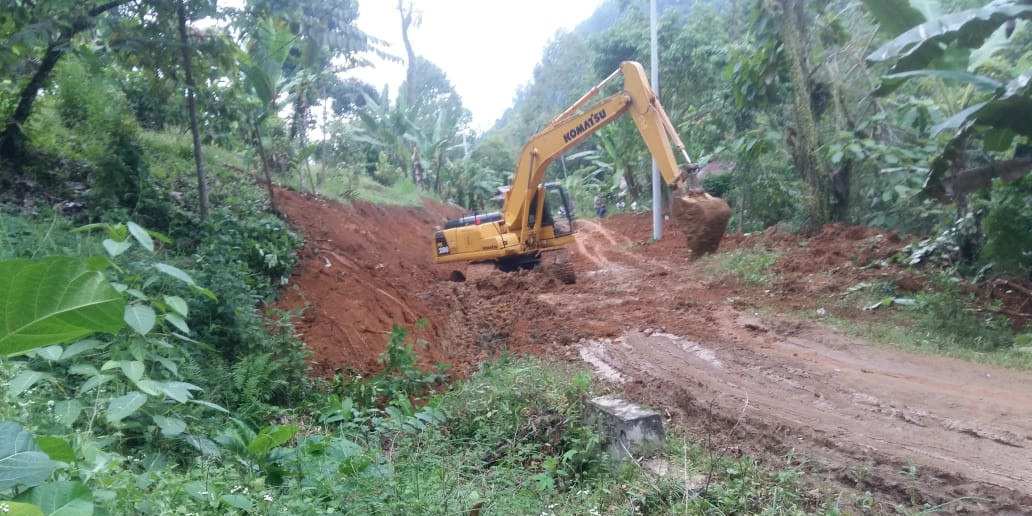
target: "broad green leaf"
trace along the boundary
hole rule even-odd
[[[55,461],[70,463],[75,461],[76,457],[73,449],[69,443],[63,439],[53,436],[40,436],[36,438],[36,442],[40,449],[50,458]]]
[[[107,409],[106,418],[109,423],[114,424],[129,416],[135,412],[147,402],[147,395],[137,391],[132,392],[112,400],[109,404]]]
[[[207,482],[197,481],[192,481],[185,484],[183,487],[186,493],[198,500],[207,502],[212,500],[213,496],[210,491],[211,489]]]
[[[110,239],[106,239],[102,241],[103,247],[112,258],[116,257],[126,252],[131,246],[131,242],[125,240],[121,241],[117,241]]]
[[[128,379],[135,382],[141,379],[145,371],[145,367],[143,363],[139,361],[121,361],[119,364],[121,370]]]
[[[10,381],[9,387],[9,391],[12,396],[19,396],[24,392],[31,388],[40,380],[50,376],[48,374],[36,371],[27,370],[21,373]]]
[[[1000,129],[1008,129],[1022,135],[1032,135],[1032,101],[1029,97],[1032,77],[1032,68],[1016,79],[1008,83],[1000,94],[988,101],[972,105],[932,128],[930,135],[934,136],[945,131],[957,133],[975,125]]]
[[[943,70],[929,69],[931,70],[917,70],[887,75],[882,77],[880,86],[873,94],[883,96],[893,91],[908,80],[914,78],[931,77],[963,84],[969,84],[981,90],[992,92],[1004,86],[1001,82],[985,76],[969,73],[965,71]]]
[[[40,508],[34,505],[25,503],[4,500],[0,500],[0,504],[6,505],[9,511],[3,516],[46,516]]]
[[[158,387],[160,382],[154,380],[148,379],[141,379],[134,382],[134,383],[138,389],[148,395],[153,396],[157,396],[161,394]]]
[[[83,376],[96,376],[100,375],[100,371],[95,367],[91,365],[87,364],[74,364],[68,368],[69,373],[78,375]]]
[[[108,233],[109,238],[115,241],[119,242],[126,241],[129,236],[127,228],[124,224],[110,224],[106,226]]]
[[[247,446],[247,450],[252,456],[259,457],[267,455],[272,449],[285,443],[291,439],[299,430],[298,425],[282,425],[263,428],[259,433]]]
[[[54,408],[54,416],[60,424],[71,426],[79,417],[83,409],[82,405],[78,400],[74,399],[57,402]]]
[[[221,495],[220,500],[230,506],[247,512],[251,512],[253,508],[252,503],[249,498],[244,495],[234,494]]]
[[[218,411],[227,414],[232,414],[230,411],[219,405],[208,401],[195,399],[191,399],[189,402],[201,405]]]
[[[151,230],[147,230],[147,233],[154,239],[166,244],[171,244],[172,240],[167,236],[162,233],[155,231]]]
[[[126,224],[130,233],[140,244],[142,246],[150,252],[154,253],[154,243],[149,233],[144,228],[131,221]]]
[[[59,361],[66,361],[83,353],[102,347],[103,343],[94,339],[88,339],[76,342],[68,346],[62,353]]]
[[[63,352],[63,347],[56,345],[52,346],[49,346],[42,348],[37,349],[35,352],[37,356],[46,360],[53,362],[59,360]]]
[[[164,317],[166,321],[174,326],[179,330],[184,333],[189,333],[190,331],[188,326],[186,322],[180,315],[173,313],[166,313]]]
[[[153,415],[152,418],[157,426],[161,429],[162,436],[173,437],[181,434],[185,431],[187,426],[185,422],[180,419],[172,417],[166,417],[158,415]]]
[[[102,375],[93,376],[89,378],[81,384],[77,393],[82,394],[88,392],[112,380],[114,377],[110,375]]]
[[[60,463],[53,461],[38,447],[33,436],[16,423],[3,421],[0,425],[0,493],[18,485],[26,488],[36,486],[45,482],[53,471]]]
[[[153,329],[156,321],[156,315],[154,311],[150,306],[144,305],[126,305],[124,312],[124,321],[139,334],[145,335]]]
[[[188,306],[185,300],[178,296],[173,296],[167,295],[163,297],[165,302],[171,310],[183,317],[188,317]]]
[[[894,36],[902,33],[913,27],[926,21],[925,16],[906,1],[902,0],[862,0],[868,11],[889,36]]]
[[[124,326],[122,315],[124,303],[122,296],[112,288],[102,273],[90,270],[83,260],[67,257],[53,257],[37,262],[25,260],[12,260],[0,262],[0,356],[16,354],[41,347],[70,341],[98,332],[115,333]]]
[[[869,55],[866,60],[873,62],[895,61],[890,73],[896,73],[925,68],[946,54],[948,46],[954,43],[966,49],[978,49],[993,32],[1010,18],[1032,18],[1032,4],[1013,0],[992,3],[985,6],[943,16],[923,23],[908,30]],[[967,69],[966,61],[961,69]]]
[[[200,387],[186,382],[169,381],[165,382],[155,382],[156,389],[160,392],[180,403],[185,403],[191,399],[192,395],[191,391],[202,390]]]
[[[203,437],[192,435],[184,435],[183,440],[203,455],[208,456],[218,456],[220,452],[220,448],[219,445],[209,439]]]
[[[214,292],[209,289],[197,286],[192,286],[191,289],[209,298],[214,301],[217,301],[217,297]]]
[[[167,370],[177,377],[179,376],[178,371],[178,365],[173,361],[165,357],[158,355],[154,353],[150,353],[149,356],[150,359],[158,362]]]
[[[48,516],[92,516],[94,512],[94,505],[91,491],[83,483],[76,481],[60,481],[41,485],[18,497],[19,501],[28,502],[37,506]]]
[[[176,267],[162,263],[156,263],[154,266],[158,271],[177,279],[191,286],[195,286],[196,284],[192,277],[184,271]]]
[[[1003,152],[1009,149],[1016,135],[1013,131],[1005,128],[993,128],[985,133],[983,140],[983,145],[986,150],[998,152]]]

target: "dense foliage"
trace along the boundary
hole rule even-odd
[[[952,1],[920,2],[785,0],[675,3],[663,11],[659,22],[660,96],[694,158],[710,164],[704,171],[704,182],[734,205],[733,229],[752,232],[778,223],[813,228],[829,221],[873,225],[919,235],[947,232],[956,220],[973,215],[976,230],[957,245],[976,248],[967,258],[969,264],[994,264],[999,271],[1027,275],[1032,258],[1029,238],[1002,227],[1002,219],[1024,221],[1030,208],[999,204],[1029,171],[1029,90],[1028,3],[1023,1]],[[515,104],[494,129],[509,145],[516,146],[625,59],[649,62],[647,2],[604,2],[592,20],[571,32],[558,35],[546,50],[531,81],[516,95]],[[554,172],[585,199],[599,193],[625,206],[648,204],[648,156],[630,124],[615,124],[602,130],[592,144],[567,157],[566,169]],[[1010,258],[999,258],[997,247],[981,249],[986,242],[1013,242]]]
[[[301,240],[278,216],[274,183],[348,199],[418,203],[427,194],[480,211],[510,178],[522,142],[626,59],[648,62],[648,22],[643,1],[608,0],[575,31],[558,33],[509,111],[489,134],[473,134],[468,113],[446,73],[406,42],[406,81],[395,91],[342,77],[374,53],[388,56],[376,38],[359,30],[356,0],[249,0],[229,6],[202,0],[9,0],[0,14],[0,396],[0,505],[16,515],[196,514],[468,513],[482,507],[513,513],[708,513],[758,512],[792,514],[826,505],[799,494],[797,475],[764,473],[747,459],[717,460],[685,443],[675,454],[722,477],[719,487],[694,497],[681,482],[649,482],[639,469],[603,475],[599,437],[579,420],[590,382],[584,374],[505,360],[440,397],[442,373],[417,370],[413,343],[399,327],[385,344],[384,372],[373,378],[310,379],[305,346],[292,331],[291,314],[267,308],[287,281]],[[777,224],[809,229],[831,220],[873,225],[923,236],[909,259],[969,275],[1032,276],[1031,74],[1032,6],[1027,0],[897,2],[884,0],[660,1],[661,95],[692,156],[708,164],[702,184],[734,205],[736,230],[755,231]],[[648,208],[648,156],[629,120],[612,124],[552,167],[585,212],[596,194],[624,208]],[[966,291],[945,279],[939,294],[922,300],[930,331],[943,329],[981,350],[1009,345],[995,326],[973,318],[957,304]],[[746,284],[766,282],[772,255],[732,255],[728,264]],[[418,22],[402,1],[398,4],[402,27]]]

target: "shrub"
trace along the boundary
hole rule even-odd
[[[1000,272],[1008,272],[1032,278],[1032,173],[1009,185],[997,184],[992,190],[987,213],[982,222],[985,238],[981,259],[982,263],[991,264]]]

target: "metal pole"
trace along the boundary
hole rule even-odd
[[[660,173],[654,157],[652,163],[653,239],[659,241],[662,237],[663,210],[662,195],[662,187]],[[657,97],[659,96],[659,72],[658,53],[657,0],[650,0],[650,27],[651,37],[650,41],[651,53],[651,77],[652,87]]]

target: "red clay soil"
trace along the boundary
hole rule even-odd
[[[295,327],[314,354],[311,359],[314,375],[330,376],[339,369],[368,375],[382,368],[377,359],[384,349],[393,324],[411,328],[413,337],[428,341],[428,347],[419,350],[424,364],[451,363],[464,357],[453,356],[442,344],[443,327],[439,323],[444,313],[419,294],[448,276],[441,269],[432,266],[431,243],[434,228],[443,218],[461,213],[458,209],[433,203],[417,208],[390,207],[358,202],[348,206],[279,188],[276,192],[279,208],[291,224],[305,235],[306,244],[299,254],[299,262],[277,306],[289,309],[304,309]],[[421,329],[415,329],[417,321],[425,318],[430,322]]]
[[[858,283],[877,279],[895,283],[903,291],[921,289],[924,279],[910,271],[884,262],[907,243],[900,236],[867,228],[831,226],[808,238],[776,231],[724,238],[722,251],[761,246],[777,250],[776,281],[760,287],[746,287],[690,257],[684,233],[668,221],[663,241],[651,243],[651,215],[643,214],[579,221],[577,242],[570,246],[578,283],[566,286],[540,270],[479,275],[470,268],[467,282],[448,281],[454,266],[432,264],[431,232],[443,217],[456,215],[452,209],[429,203],[421,208],[339,205],[281,190],[281,209],[309,239],[280,306],[306,309],[297,327],[314,353],[315,373],[326,375],[342,369],[368,373],[376,371],[392,323],[410,325],[423,316],[430,323],[416,334],[430,343],[422,356],[425,364],[450,363],[460,375],[475,369],[477,362],[504,352],[586,361],[621,393],[656,408],[696,439],[726,453],[746,452],[777,467],[801,468],[822,482],[812,496],[822,498],[829,484],[860,495],[867,490],[906,507],[947,503],[945,513],[1019,515],[1032,505],[1032,375],[935,356],[906,353],[847,337],[820,322],[794,320],[792,313],[822,307],[839,316],[879,317],[830,303]],[[888,503],[856,514],[897,514]],[[998,285],[1015,296],[1015,284]]]

